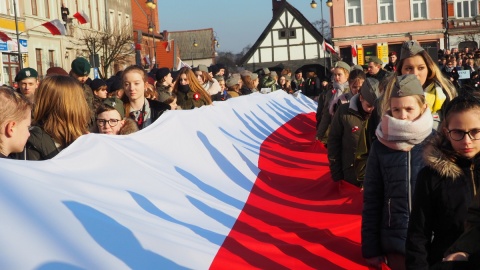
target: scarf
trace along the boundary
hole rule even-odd
[[[190,91],[190,87],[187,83],[186,85],[179,84],[177,89],[178,89],[179,92],[186,94]]]
[[[433,126],[433,117],[428,106],[424,113],[420,117],[413,121],[396,119],[392,116],[389,110],[382,118],[375,132],[380,142],[391,149],[408,152],[416,145],[420,143],[431,134]]]
[[[443,92],[442,88],[434,83],[432,83],[424,89],[425,96],[428,106],[432,113],[436,113],[441,109],[443,104],[447,97],[446,96]]]
[[[329,113],[333,116],[336,110],[338,100],[341,95],[345,92],[349,90],[349,84],[347,80],[345,83],[341,84],[337,82],[334,82],[333,84],[333,88],[332,92],[333,94],[330,100],[329,105]]]

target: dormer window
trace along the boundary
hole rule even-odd
[[[284,29],[279,31],[279,39],[283,39],[296,38],[296,29]]]

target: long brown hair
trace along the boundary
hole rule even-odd
[[[86,101],[82,86],[73,77],[58,75],[53,75],[42,80],[35,94],[34,118],[33,122],[43,128],[45,132],[51,136],[55,142],[59,144],[63,148],[68,146],[76,140],[80,136],[88,133],[88,125],[90,121],[90,111]]]
[[[178,86],[180,83],[179,81],[182,74],[185,74],[187,79],[189,83],[189,86],[192,91],[201,95],[207,100],[208,104],[211,104],[212,102],[211,98],[208,92],[201,86],[196,77],[193,71],[187,67],[183,67],[179,72],[179,73],[175,82],[175,86],[172,92],[176,95],[178,92]]]

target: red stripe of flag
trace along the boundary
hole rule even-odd
[[[50,31],[52,35],[64,35],[66,34],[66,30],[65,27],[59,19],[56,19],[49,22],[42,24],[44,26]]]
[[[8,35],[0,31],[0,40],[4,42],[6,42],[10,40],[12,40]]]
[[[261,170],[244,207],[233,227],[213,261],[210,269],[368,269],[361,254],[361,239],[360,235],[362,200],[362,194],[359,188],[349,184],[333,182],[330,175],[326,150],[319,142],[311,142],[315,132],[316,122],[314,113],[298,115],[271,134],[261,145],[258,166]]]
[[[82,10],[82,11],[76,13],[72,16],[74,17],[78,20],[80,24],[84,24],[90,22],[90,20],[87,14]]]

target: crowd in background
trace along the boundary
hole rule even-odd
[[[88,78],[92,67],[85,58],[77,58],[72,62],[70,73],[58,67],[49,68],[45,77],[40,80],[34,68],[21,69],[15,79],[18,89],[7,86],[0,87],[0,157],[28,160],[44,160],[52,158],[84,134],[91,133],[126,135],[148,127],[168,110],[189,110],[258,92],[284,91],[289,94],[300,92],[318,103],[316,139],[326,147],[332,180],[359,187],[364,194],[362,221],[362,253],[368,264],[377,269],[423,269],[448,267],[450,261],[469,260],[461,267],[479,267],[479,219],[480,145],[480,102],[479,85],[480,51],[459,51],[455,49],[442,51],[437,63],[416,41],[405,41],[402,46],[400,55],[392,51],[386,64],[376,57],[369,58],[364,66],[352,65],[339,60],[330,71],[331,77],[320,79],[315,68],[299,68],[293,71],[289,68],[277,71],[264,68],[256,72],[245,70],[232,74],[223,64],[201,65],[194,68],[184,67],[176,72],[164,67],[151,69],[148,73],[141,67],[133,65],[105,80]],[[469,78],[459,79],[459,70],[469,70]]]

